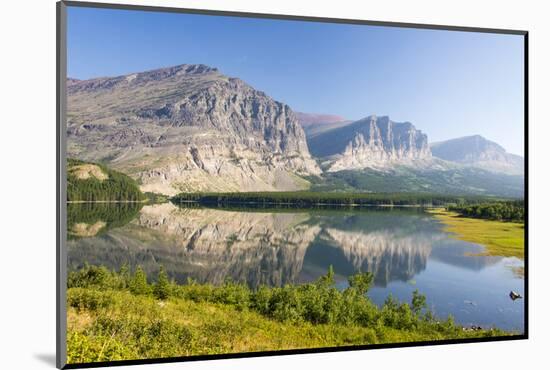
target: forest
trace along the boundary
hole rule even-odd
[[[133,202],[138,201],[142,201],[146,199],[135,180],[122,173],[108,168],[102,164],[85,162],[74,159],[67,159],[67,201],[74,202],[96,202],[101,201],[105,202],[122,201],[128,201]],[[106,177],[105,179],[90,176],[87,178],[80,178],[76,175],[74,170],[83,165],[91,165],[96,166],[101,170],[100,174]]]
[[[264,204],[281,205],[285,204],[291,207],[309,207],[321,205],[330,205],[367,206],[371,205],[388,206],[403,206],[407,205],[422,206],[436,206],[474,204],[483,203],[489,200],[496,201],[500,199],[490,197],[473,195],[467,196],[457,196],[441,194],[419,193],[349,193],[301,191],[297,192],[253,192],[231,193],[182,193],[170,198],[174,203],[191,202],[196,202],[207,205],[244,204]]]
[[[463,216],[468,217],[478,218],[501,221],[505,221],[524,222],[525,213],[523,200],[517,200],[513,201],[508,201],[485,203],[469,205],[455,205],[447,207],[449,210],[458,213]]]

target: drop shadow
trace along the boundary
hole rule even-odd
[[[41,353],[43,354],[34,354],[34,357],[38,360],[44,363],[53,367],[56,367],[56,355],[51,353],[46,353],[48,354]]]

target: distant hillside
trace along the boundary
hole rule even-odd
[[[523,157],[509,153],[500,145],[485,138],[479,135],[474,135],[430,144],[430,146],[433,156],[448,161],[485,169],[489,171],[523,175],[524,171],[524,161]]]
[[[437,163],[441,160],[433,159],[434,167],[428,166],[424,168],[418,168],[407,166],[398,166],[384,170],[369,169],[357,170],[347,170],[325,173],[322,179],[314,179],[311,191],[368,192],[380,193],[397,192],[434,193],[438,194],[500,196],[518,198],[524,198],[524,181],[523,176],[497,173],[473,167],[457,166],[443,167]]]
[[[129,177],[119,172],[109,169],[105,166],[100,164],[90,163],[73,159],[68,159],[67,170],[67,201],[84,201],[88,202],[101,201],[141,201],[146,198],[141,192],[136,182]]]

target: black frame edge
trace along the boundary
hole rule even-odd
[[[56,143],[57,205],[57,239],[56,260],[57,264],[56,285],[57,300],[56,321],[57,325],[56,346],[56,368],[63,369],[96,368],[100,367],[199,361],[212,360],[278,356],[394,348],[401,348],[476,343],[482,343],[529,339],[528,303],[529,299],[528,287],[529,265],[528,250],[529,220],[529,175],[529,138],[528,121],[529,101],[528,97],[529,75],[528,30],[498,29],[381,21],[276,14],[169,7],[62,0],[56,3],[57,27],[56,105],[57,133]],[[65,128],[66,110],[66,82],[67,74],[66,63],[67,7],[79,7],[158,12],[209,15],[331,23],[452,31],[520,35],[524,36],[524,190],[525,218],[524,247],[525,251],[524,268],[524,334],[485,338],[476,338],[350,346],[283,350],[275,351],[247,352],[197,356],[126,360],[68,364],[66,356],[66,251],[65,247],[66,235],[66,214],[65,210],[66,198],[66,184],[65,180],[66,162],[66,132]]]

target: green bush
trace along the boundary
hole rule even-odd
[[[134,294],[142,294],[146,295],[151,293],[151,289],[147,281],[146,275],[141,266],[138,266],[132,278],[130,279],[129,286],[130,291]]]
[[[68,317],[68,358],[70,363],[143,358],[153,358],[236,352],[242,352],[244,347],[256,350],[336,346],[343,345],[403,342],[502,335],[507,334],[497,330],[465,331],[450,318],[439,322],[426,307],[426,300],[418,291],[414,291],[410,304],[400,302],[390,296],[381,307],[375,306],[366,294],[372,278],[367,274],[358,274],[349,278],[350,286],[342,290],[335,288],[333,269],[313,283],[273,288],[262,286],[253,291],[245,285],[227,281],[223,285],[199,284],[192,280],[181,286],[169,281],[162,267],[156,282],[149,282],[139,267],[133,274],[125,267],[116,273],[101,267],[87,266],[71,274],[71,288],[67,291]],[[157,299],[171,299],[163,302]]]
[[[170,281],[169,283],[168,277],[162,265],[160,268],[158,275],[157,281],[154,286],[154,291],[153,289],[154,294],[157,299],[165,300],[170,296],[171,290]]]
[[[67,294],[67,301],[69,306],[75,308],[79,310],[85,309],[92,310],[97,310],[101,308],[105,308],[111,305],[115,302],[112,291],[102,291],[95,289],[75,288],[69,290]]]
[[[365,294],[370,288],[374,280],[374,276],[370,273],[359,273],[348,278],[348,282],[351,287],[357,290],[358,294]]]
[[[435,321],[431,312],[426,309],[426,298],[417,291],[413,292],[411,304],[401,303],[389,295],[381,309],[374,305],[366,295],[373,281],[373,276],[369,273],[358,273],[348,278],[349,286],[342,290],[336,289],[333,270],[331,266],[326,274],[314,282],[300,285],[289,285],[273,288],[262,286],[254,290],[243,284],[227,281],[218,287],[208,284],[199,284],[191,279],[184,285],[178,285],[169,281],[164,268],[160,267],[156,283],[149,283],[143,270],[139,266],[132,275],[125,266],[118,274],[103,267],[86,266],[80,270],[71,273],[69,279],[70,292],[68,300],[71,307],[94,310],[110,306],[113,297],[101,290],[116,289],[128,290],[135,295],[152,296],[163,301],[170,297],[187,299],[196,302],[207,302],[225,305],[241,310],[250,310],[280,322],[294,322],[299,323],[356,325],[364,327],[374,327],[378,325],[398,329],[410,330]]]
[[[77,287],[86,288],[91,287],[108,289],[107,288],[115,289],[122,288],[128,283],[124,280],[127,278],[126,272],[125,275],[113,272],[102,266],[94,266],[86,265],[77,271],[71,271],[68,275],[68,288]]]

